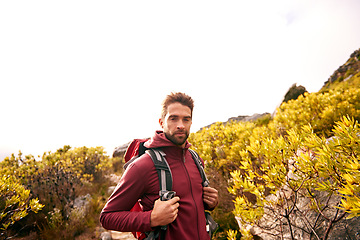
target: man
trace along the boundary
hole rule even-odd
[[[166,159],[171,169],[173,181],[173,189],[176,193],[175,197],[167,201],[160,201],[159,196],[159,180],[153,162],[148,154],[144,154],[131,164],[124,173],[119,183],[101,213],[100,220],[105,229],[127,232],[133,231],[144,232],[153,231],[156,227],[168,225],[165,235],[165,240],[206,240],[210,238],[206,230],[206,225],[204,209],[212,210],[218,205],[218,193],[216,189],[202,186],[202,179],[198,169],[188,149],[191,146],[187,140],[192,122],[193,102],[192,98],[182,93],[172,93],[165,98],[162,107],[162,114],[159,122],[163,131],[157,131],[153,137],[144,144],[148,148],[161,148],[166,155]],[[129,212],[139,198],[143,207],[144,212]]]

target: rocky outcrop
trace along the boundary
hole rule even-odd
[[[295,100],[301,95],[302,95],[306,92],[307,92],[306,88],[300,85],[298,87],[296,83],[292,85],[287,92],[284,97],[283,102],[288,102],[290,100]]]
[[[310,199],[300,196],[298,199],[294,213],[290,215],[288,220],[282,216],[274,214],[277,212],[265,207],[264,217],[258,222],[256,226],[242,226],[238,220],[240,228],[248,228],[253,235],[265,240],[276,240],[281,239],[288,240],[299,239],[297,240],[308,239],[331,239],[335,240],[350,239],[360,239],[360,217],[356,218],[346,219],[348,215],[336,208],[341,198],[337,196],[330,197],[324,192],[317,192],[316,197],[320,202],[328,202],[321,214],[313,209],[313,206],[309,200]],[[276,200],[277,196],[273,195],[270,195],[268,200]],[[292,228],[289,227],[289,222],[291,222]]]
[[[226,123],[234,121],[238,122],[240,121],[245,122],[250,121],[254,121],[269,114],[270,113],[265,113],[259,114],[255,113],[257,114],[254,114],[250,116],[244,115],[246,116],[239,115],[241,116],[229,118],[227,122],[224,123]]]
[[[125,154],[126,150],[130,143],[130,142],[127,143],[122,145],[115,148],[115,150],[113,152],[113,157],[117,157],[122,156]]]
[[[250,121],[254,121],[267,115],[269,115],[269,113],[265,113],[259,114],[257,113],[250,116],[246,115],[240,115],[236,117],[232,117],[230,118],[225,122],[222,123],[225,125],[231,122],[241,122],[239,121],[245,122]],[[207,128],[214,124],[215,123],[212,123],[200,129],[200,130],[204,130],[202,129]]]
[[[353,52],[347,62],[341,66],[329,77],[328,81],[325,82],[323,88],[327,88],[332,83],[336,81],[345,81],[356,74],[356,73],[360,72],[360,49]]]

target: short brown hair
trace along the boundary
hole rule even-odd
[[[174,93],[173,91],[171,94],[167,95],[163,102],[162,103],[162,107],[161,118],[165,118],[167,111],[168,106],[173,103],[177,103],[177,102],[185,106],[189,107],[191,111],[191,116],[193,111],[194,106],[194,102],[192,98],[184,93],[178,92]]]

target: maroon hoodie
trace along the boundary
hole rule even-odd
[[[180,199],[178,216],[176,220],[167,227],[165,240],[206,240],[210,239],[206,229],[203,198],[202,181],[199,171],[188,149],[190,145],[187,141],[185,148],[180,148],[167,139],[162,131],[157,131],[153,138],[146,142],[145,146],[149,148],[157,148],[161,147],[165,154],[173,176],[173,190]],[[154,205],[155,200],[159,199],[159,181],[157,173],[152,160],[148,154],[144,154],[139,158],[128,166],[121,179],[101,213],[100,222],[105,229],[126,232],[138,231],[139,232],[147,232],[153,230],[150,226],[150,215]],[[139,198],[145,212],[129,212]]]

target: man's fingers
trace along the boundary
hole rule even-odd
[[[178,214],[178,209],[179,205],[178,201],[181,199],[178,197],[174,197],[174,198],[167,201],[161,201],[160,199],[156,200],[154,206],[153,210],[151,214],[151,226],[153,227],[166,225],[172,222],[177,218]]]
[[[178,196],[175,196],[175,197],[167,201],[171,204],[174,204],[178,202],[180,199]]]
[[[204,193],[214,194],[218,194],[218,191],[214,188],[208,187],[204,187],[203,189]]]
[[[204,187],[204,191],[203,193],[204,197],[204,201],[206,199],[213,198],[217,198],[218,196],[218,191],[216,189],[209,187]]]
[[[209,206],[207,207],[213,208],[217,206],[218,202],[218,191],[214,188],[208,187],[204,187],[203,190],[203,201]]]

